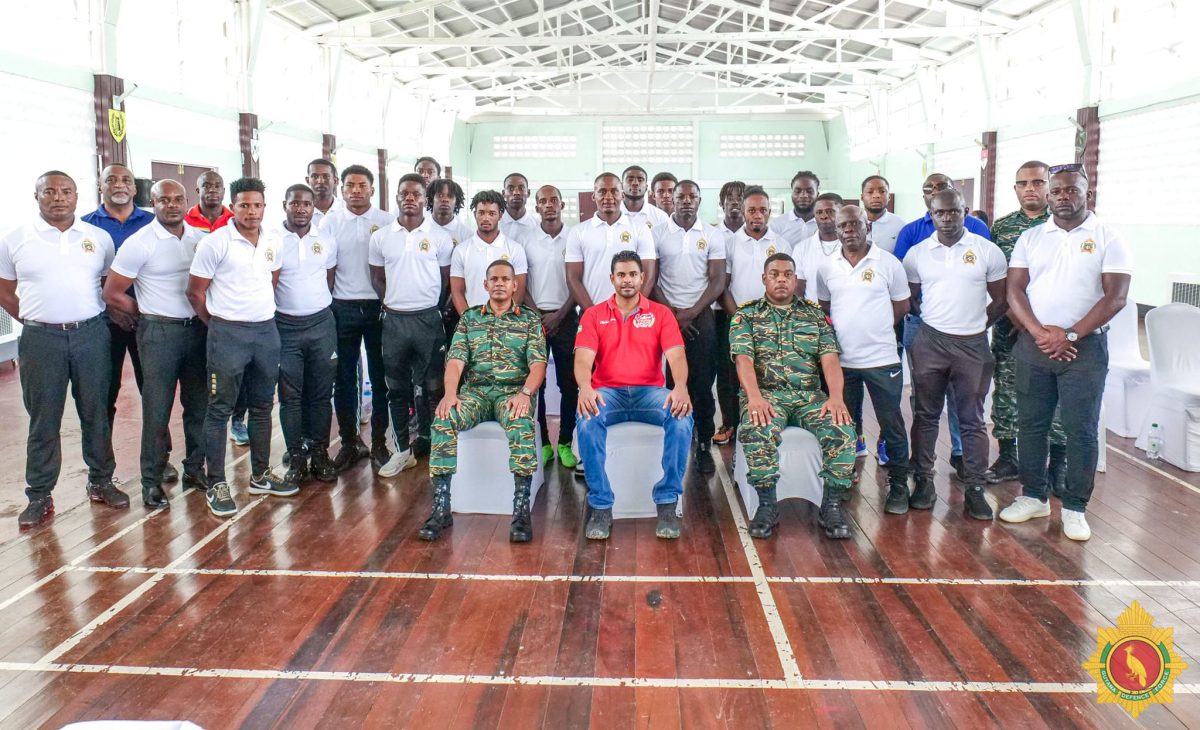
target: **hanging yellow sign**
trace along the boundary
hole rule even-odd
[[[125,112],[115,109],[108,109],[109,127],[109,131],[115,141],[119,144],[126,138],[126,119]]]

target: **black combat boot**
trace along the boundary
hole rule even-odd
[[[1047,482],[1051,492],[1055,497],[1062,499],[1066,489],[1067,449],[1065,445],[1053,445],[1049,446],[1049,459],[1047,471]]]
[[[514,492],[513,513],[510,529],[510,542],[517,543],[523,543],[531,541],[533,537],[531,517],[531,487],[532,477],[528,475],[514,475],[515,488]]]
[[[985,473],[986,483],[993,484],[1015,480],[1019,477],[1019,472],[1015,439],[999,439],[999,455],[995,461]]]
[[[438,539],[444,529],[451,527],[453,523],[450,500],[450,491],[451,475],[432,475],[433,491],[433,504],[431,514],[417,534],[421,540],[433,541]]]
[[[843,512],[840,492],[845,490],[833,489],[827,483],[824,487],[822,503],[818,513],[818,523],[824,530],[828,539],[847,539],[851,537],[851,528]]]
[[[749,526],[749,533],[753,538],[764,539],[770,538],[779,520],[779,515],[777,503],[777,492],[776,485],[766,487],[755,487],[759,502],[758,506]]]

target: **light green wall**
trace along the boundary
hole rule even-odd
[[[1171,274],[1182,272],[1194,274],[1200,273],[1200,226],[1190,225],[1118,224],[1117,228],[1134,253],[1135,271],[1131,281],[1130,296],[1138,303],[1157,306],[1170,302]]]

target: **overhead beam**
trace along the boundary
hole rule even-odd
[[[787,94],[802,94],[809,93],[866,96],[873,87],[856,85],[832,85],[826,86],[776,84],[772,85],[699,89],[673,89],[669,87],[659,87],[653,93],[654,98],[685,95],[701,96],[706,95]],[[545,90],[523,90],[469,89],[440,90],[430,95],[439,98],[459,97],[478,98],[503,96],[547,98],[612,96],[616,94],[646,95],[645,87],[635,87],[611,89],[583,89],[564,87]]]

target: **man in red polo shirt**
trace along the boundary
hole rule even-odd
[[[211,232],[223,227],[233,218],[233,212],[223,204],[225,185],[221,176],[214,169],[201,174],[197,180],[196,191],[201,201],[186,212],[184,220],[185,223],[204,232]]]
[[[587,539],[608,539],[611,530],[613,495],[605,469],[607,430],[612,425],[629,421],[644,422],[664,428],[663,477],[652,489],[657,511],[656,535],[661,538],[679,538],[680,528],[677,506],[689,454],[693,427],[692,407],[687,390],[687,364],[681,332],[670,309],[641,295],[643,272],[641,259],[634,251],[623,251],[613,255],[610,278],[616,290],[615,296],[588,309],[582,316],[575,344],[575,376],[579,386],[577,433],[587,476],[590,515],[585,529]],[[661,364],[665,354],[676,388],[667,390]]]

